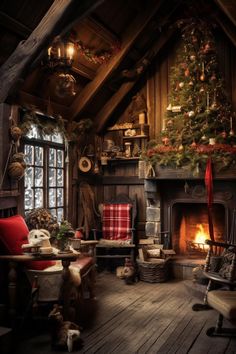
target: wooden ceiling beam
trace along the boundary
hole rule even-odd
[[[234,25],[235,27],[236,25],[236,11],[235,0],[215,0],[215,2],[221,9],[225,14],[231,21]]]
[[[140,77],[145,73],[146,69],[152,60],[171,37],[173,33],[173,29],[167,32],[169,33],[162,33],[160,38],[154,44],[146,53],[141,60],[137,63],[136,68],[140,68],[143,63],[148,62],[143,68],[142,74],[137,76],[136,78],[129,82],[124,82],[117,91],[104,106],[99,112],[95,118],[96,133],[101,133],[112,114],[122,100],[129,92],[133,87]]]
[[[236,47],[236,32],[235,27],[232,23],[228,21],[228,23],[224,20],[219,15],[214,17],[216,21],[222,29],[226,35],[230,40],[235,47]]]
[[[106,42],[109,43],[115,44],[115,43],[119,42],[119,38],[106,27],[98,21],[93,18],[94,17],[89,16],[82,20],[84,25],[88,28],[89,31],[93,32],[99,37]]]
[[[32,106],[39,110],[43,112],[48,113],[49,104],[48,100],[46,100],[37,96],[35,96],[23,91],[19,91],[18,95],[16,99],[18,104],[24,107],[28,105],[28,106]],[[69,109],[65,106],[58,104],[54,102],[50,101],[50,110],[52,110],[53,114],[54,115],[59,114],[64,117],[62,118],[68,119],[69,115]]]
[[[76,97],[74,101],[71,106],[71,119],[75,119],[75,117],[79,115],[88,104],[95,95],[100,88],[109,77],[114,70],[120,63],[130,48],[134,43],[139,34],[141,33],[147,24],[154,15],[163,2],[163,0],[154,0],[146,2],[146,9],[136,17],[132,23],[125,32],[121,41],[121,47],[117,54],[113,56],[107,64],[100,67],[94,80],[87,84],[81,92]]]
[[[0,24],[7,29],[24,38],[28,37],[30,35],[31,31],[32,30],[15,19],[6,14],[1,11],[0,12]]]
[[[55,35],[60,29],[63,19],[67,17],[70,13],[73,5],[75,4],[76,0],[55,0],[39,24],[25,41],[20,42],[16,49],[4,64],[0,67],[0,81],[6,83],[0,87],[0,103],[5,101],[12,92],[17,84],[20,78],[25,75],[30,66],[30,64],[40,53],[43,48],[47,46]],[[78,5],[77,12],[77,19],[86,13],[98,3],[101,3],[101,0],[93,1],[95,0],[80,0],[80,2],[77,1]]]
[[[71,71],[75,73],[80,75],[81,76],[90,79],[88,80],[93,80],[95,78],[96,72],[93,70],[80,63],[79,63],[77,67],[73,66],[71,69]]]

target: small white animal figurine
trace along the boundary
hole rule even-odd
[[[30,231],[28,235],[28,241],[30,245],[35,246],[49,247],[51,246],[50,243],[49,239],[50,239],[50,232],[44,229],[34,229]]]

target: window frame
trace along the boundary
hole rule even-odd
[[[43,204],[42,208],[45,208],[49,210],[56,210],[56,216],[58,216],[57,209],[63,209],[63,218],[66,218],[67,207],[66,203],[67,199],[68,188],[67,183],[67,176],[68,170],[67,172],[66,155],[66,148],[65,143],[58,143],[47,140],[34,138],[29,138],[25,135],[22,139],[23,151],[25,151],[25,146],[28,145],[34,146],[34,148],[37,146],[42,147],[43,151],[43,166],[42,164],[43,172],[43,186],[38,188],[43,189]],[[55,168],[64,170],[63,179],[63,186],[61,187],[56,183],[56,186],[49,186],[49,149],[51,148],[58,150],[62,150],[64,155],[63,166],[64,167],[58,168],[57,163]],[[56,190],[59,188],[63,188],[63,206],[58,206],[56,197],[56,207],[49,207],[49,188],[55,188]],[[25,209],[25,184],[23,184],[23,189],[24,193],[23,200],[23,209],[26,214],[30,209]],[[33,205],[35,209],[35,192],[34,194],[34,200]],[[32,164],[33,168],[39,167],[38,165]],[[34,183],[33,189],[37,188]],[[32,180],[35,182],[35,175]]]

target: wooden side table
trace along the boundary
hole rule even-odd
[[[9,306],[8,310],[10,319],[13,324],[16,316],[16,297],[17,275],[17,268],[18,264],[22,265],[26,262],[30,261],[51,260],[61,260],[63,268],[62,271],[62,276],[63,282],[66,282],[69,277],[69,267],[71,262],[76,260],[81,253],[77,252],[75,253],[60,253],[56,255],[48,255],[44,254],[43,256],[37,255],[38,256],[28,255],[0,255],[0,261],[4,261],[8,262],[9,267],[8,276],[8,286]],[[60,299],[63,306],[63,312],[67,313],[69,310],[69,301],[65,297]],[[66,294],[63,295],[66,296]]]

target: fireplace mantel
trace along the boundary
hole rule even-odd
[[[186,179],[193,180],[204,179],[205,175],[205,171],[200,170],[198,174],[196,176],[194,173],[190,168],[189,166],[184,166],[180,168],[173,168],[167,167],[155,166],[155,176],[146,177],[148,178],[146,179],[163,180],[167,180]],[[220,180],[236,180],[236,166],[231,167],[227,169],[221,169],[219,172],[219,169],[215,168],[213,164],[212,168],[213,172],[213,179]]]

